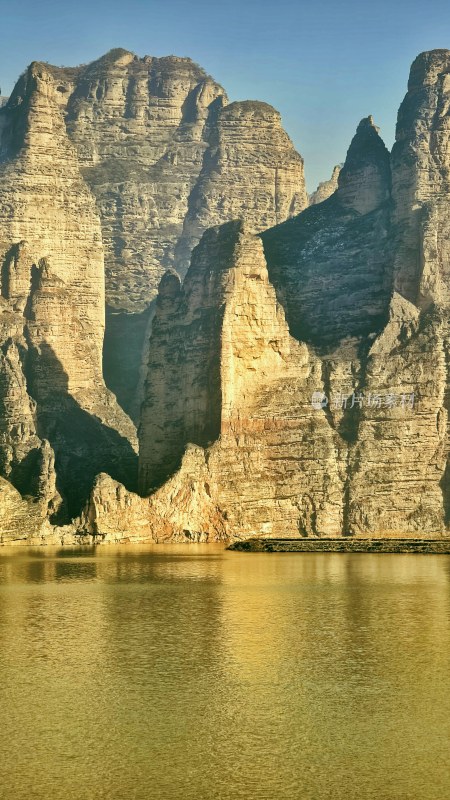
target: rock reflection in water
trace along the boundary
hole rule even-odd
[[[311,797],[441,800],[449,794],[450,674],[450,560],[447,556],[308,554],[251,554],[227,552],[217,545],[110,547],[75,551],[1,551],[0,556],[0,713],[2,729],[1,785],[7,798],[143,798],[234,798],[238,800]]]

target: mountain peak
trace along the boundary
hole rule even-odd
[[[390,159],[389,152],[379,134],[379,129],[375,124],[373,118],[370,114],[361,120],[348,150],[345,162],[338,179],[338,197],[342,204],[363,214],[368,213],[376,208],[388,198],[390,189]]]

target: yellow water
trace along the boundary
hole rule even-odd
[[[220,547],[200,545],[185,547],[101,547],[96,551],[0,550],[0,795],[8,800],[160,799],[213,800],[345,800],[445,800],[450,797],[450,556],[331,554],[253,554],[226,552]]]

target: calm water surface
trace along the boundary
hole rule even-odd
[[[0,795],[7,800],[103,800],[217,800],[345,800],[445,800],[450,797],[450,557],[442,556],[334,554],[251,554],[227,552],[216,546],[201,545],[187,547],[102,547],[95,551],[0,550]]]

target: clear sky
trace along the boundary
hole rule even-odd
[[[231,100],[260,99],[270,103],[281,111],[285,127],[304,158],[308,187],[311,191],[319,181],[328,178],[333,165],[342,161],[359,120],[372,113],[388,146],[392,146],[397,109],[405,92],[410,63],[423,49],[450,48],[450,0],[378,0],[368,3],[361,0],[183,0],[0,0],[0,84],[3,94],[9,94],[18,76],[32,60],[43,60],[60,65],[72,65],[89,62],[114,47],[123,47],[139,54],[188,56],[202,65],[226,90]]]

